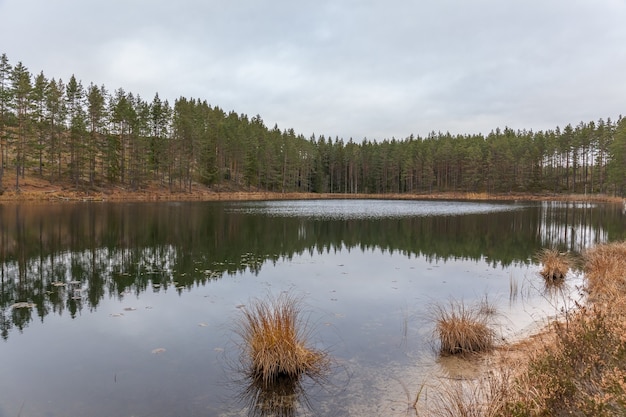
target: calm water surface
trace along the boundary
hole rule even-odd
[[[532,256],[544,246],[577,252],[597,243],[625,239],[626,231],[621,206],[596,204],[341,200],[228,203],[162,203],[76,204],[41,206],[0,205],[0,416],[196,416],[299,415],[358,416],[405,415],[407,400],[402,385],[414,392],[432,375],[449,372],[436,357],[428,306],[454,299],[470,304],[487,298],[500,310],[495,325],[499,335],[508,340],[542,318],[555,314],[562,305],[546,292]],[[303,381],[303,393],[268,411],[244,395],[249,384],[237,370],[240,343],[234,331],[242,309],[252,298],[266,298],[286,291],[302,297],[311,332],[311,345],[330,351],[335,363],[326,382]],[[573,272],[568,278],[573,298],[580,276]]]

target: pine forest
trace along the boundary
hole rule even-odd
[[[626,120],[621,117],[578,122],[546,131],[518,130],[495,128],[487,134],[456,134],[432,132],[425,137],[411,135],[405,138],[349,139],[323,134],[306,137],[292,130],[266,126],[260,115],[252,117],[224,110],[201,99],[180,97],[172,104],[156,95],[150,101],[121,88],[113,91],[94,84],[85,85],[73,75],[66,81],[33,74],[20,62],[12,66],[5,53],[0,57],[0,192],[12,188],[19,190],[20,182],[31,175],[53,182],[66,182],[80,190],[116,186],[138,191],[148,183],[156,183],[171,190],[192,191],[194,187],[227,187],[231,189],[279,192],[344,193],[424,193],[447,192],[526,193],[599,193],[623,196],[626,191]],[[12,172],[11,183],[7,183],[7,172]]]

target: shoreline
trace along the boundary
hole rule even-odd
[[[281,200],[360,199],[411,200],[455,200],[478,201],[550,201],[573,202],[622,203],[624,198],[603,194],[576,194],[544,192],[532,193],[524,192],[493,193],[464,191],[391,193],[324,193],[302,192],[275,192],[265,191],[232,183],[216,185],[210,187],[196,183],[192,183],[191,192],[177,187],[173,188],[157,181],[148,181],[138,190],[123,185],[91,186],[64,181],[54,182],[35,176],[30,176],[20,179],[19,188],[15,187],[15,173],[5,172],[2,183],[4,187],[0,186],[0,204],[11,203],[96,202],[154,202],[165,201],[172,202],[195,201],[258,201]]]
[[[458,192],[372,194],[358,193],[330,193],[270,192],[251,190],[224,190],[204,188],[198,188],[190,192],[172,191],[166,188],[152,187],[135,191],[120,187],[108,188],[104,190],[90,191],[79,191],[58,186],[34,186],[26,184],[19,191],[7,190],[0,196],[0,204],[9,203],[94,202],[131,202],[218,201],[259,201],[282,200],[353,199],[416,200],[459,200],[482,201],[549,201],[572,202],[623,203],[624,199],[620,197],[611,196],[604,194],[565,194],[543,193],[496,193]]]

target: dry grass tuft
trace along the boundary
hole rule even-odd
[[[488,351],[494,347],[495,333],[489,326],[489,317],[493,313],[484,309],[484,305],[480,305],[476,307],[468,307],[461,301],[450,301],[449,306],[434,305],[433,312],[436,323],[435,332],[440,344],[440,353],[454,355],[454,354],[473,353]]]
[[[242,359],[251,378],[263,387],[269,387],[287,381],[296,381],[303,375],[308,375],[314,377],[323,375],[329,366],[329,359],[326,352],[315,350],[307,347],[307,324],[301,320],[301,311],[300,300],[284,292],[279,297],[268,300],[252,300],[249,308],[243,309],[243,317],[240,324],[239,333],[243,340],[243,352]]]
[[[623,299],[626,292],[626,242],[615,242],[596,246],[585,251],[583,255],[585,276],[588,291],[592,297],[592,301],[612,300],[613,301]]]
[[[430,396],[437,399],[429,415],[439,416],[484,417],[500,416],[517,417],[574,415],[579,416],[625,416],[626,411],[626,243],[602,244],[586,251],[583,258],[588,290],[593,297],[590,304],[583,306],[576,304],[576,309],[568,313],[567,323],[555,323],[533,343],[523,348],[526,357],[519,363],[503,361],[501,372],[471,381],[454,382],[447,385],[443,384],[439,392]],[[515,372],[508,376],[504,370]]]
[[[558,282],[564,280],[565,277],[574,263],[572,257],[567,253],[562,253],[555,249],[542,249],[536,256],[538,260],[544,266],[540,272],[546,281],[553,282]]]

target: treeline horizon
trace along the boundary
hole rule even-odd
[[[21,62],[11,65],[5,53],[0,58],[0,193],[12,186],[17,190],[28,175],[53,182],[71,182],[78,189],[92,189],[116,185],[138,190],[155,181],[171,190],[191,191],[199,185],[210,187],[222,186],[277,192],[348,193],[421,193],[460,191],[464,192],[595,193],[622,195],[626,192],[626,122],[624,118],[589,121],[545,131],[494,129],[488,135],[432,132],[426,137],[411,135],[403,139],[390,138],[358,141],[325,135],[306,137],[290,129],[268,128],[259,114],[253,117],[231,111],[227,112],[200,99],[180,97],[171,104],[156,93],[151,102],[120,87],[112,92],[91,82],[86,88],[73,74],[67,83],[40,73],[34,76]],[[15,184],[6,184],[3,175],[10,170],[15,173]]]

